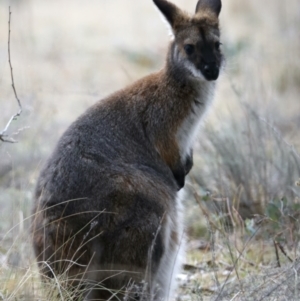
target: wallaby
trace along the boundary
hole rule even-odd
[[[180,266],[180,252],[183,242],[183,229],[181,217],[181,204],[177,193],[184,185],[186,176],[192,167],[192,147],[202,115],[211,101],[223,59],[220,47],[219,15],[221,8],[221,0],[198,0],[195,15],[190,16],[175,5],[165,0],[153,0],[171,27],[173,38],[169,47],[165,66],[161,71],[150,75],[98,102],[81,115],[64,133],[44,167],[37,182],[32,228],[34,249],[41,273],[47,278],[60,277],[74,295],[74,300],[170,300],[174,294],[175,276]]]

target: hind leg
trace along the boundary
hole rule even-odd
[[[102,248],[102,252],[98,260],[93,261],[94,265],[88,270],[86,279],[95,283],[95,286],[87,296],[85,300],[124,300],[149,301],[153,300],[156,290],[157,283],[155,281],[160,264],[161,259],[164,253],[164,248],[162,236],[159,226],[151,227],[150,232],[148,223],[137,227],[125,227],[122,231],[118,231],[118,236],[112,241],[111,235],[102,237],[97,244],[96,241],[93,247],[94,252]]]

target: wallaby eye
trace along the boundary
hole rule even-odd
[[[215,42],[215,48],[218,52],[220,49],[221,43],[219,42]]]
[[[195,49],[194,45],[189,44],[185,44],[187,45],[184,45],[184,49],[187,55],[191,55],[193,54]]]

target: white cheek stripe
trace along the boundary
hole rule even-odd
[[[172,56],[173,54],[173,60],[174,62],[179,61],[178,56],[179,58],[179,53],[177,45],[175,43],[174,47],[173,52]]]
[[[187,61],[184,61],[184,66],[190,71],[193,76],[200,80],[206,81],[206,80],[201,71],[195,68],[194,64],[193,64],[189,61],[185,60]]]

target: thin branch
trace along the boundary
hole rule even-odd
[[[278,250],[278,246],[276,241],[274,239],[273,242],[275,250],[277,265],[277,267],[281,267],[279,255]]]
[[[11,76],[12,87],[14,94],[19,106],[19,111],[10,118],[5,127],[0,133],[0,141],[5,142],[13,143],[17,142],[12,138],[7,136],[9,135],[6,133],[13,120],[15,120],[21,115],[22,111],[22,106],[19,98],[18,98],[15,86],[13,73],[13,69],[11,61],[10,42],[10,35],[11,31],[10,27],[11,21],[11,14],[10,5],[9,7],[9,11],[8,30],[8,60],[10,68],[10,72]]]
[[[279,249],[283,254],[283,256],[284,254],[286,258],[291,262],[293,262],[293,261],[286,252],[284,248],[281,244],[280,242],[276,242],[276,244]]]

